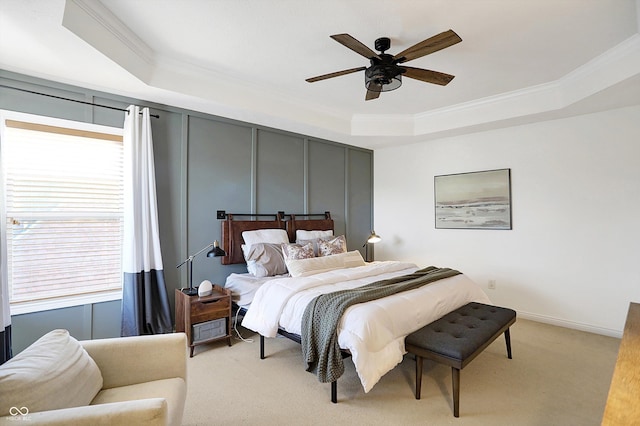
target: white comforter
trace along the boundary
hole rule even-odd
[[[352,306],[346,310],[338,326],[338,342],[340,347],[351,352],[353,361],[365,392],[369,391],[381,377],[401,362],[405,352],[404,341],[406,335],[441,317],[447,313],[469,302],[491,303],[479,286],[462,274],[453,277],[440,280],[417,289],[365,303]],[[335,270],[311,276],[294,278],[290,277],[269,280],[259,288],[243,320],[242,325],[267,337],[276,337],[278,327],[295,334],[301,334],[301,318],[308,303],[318,295],[344,289],[359,287],[368,283],[410,273],[418,269],[415,264],[393,261],[375,262],[359,267]]]

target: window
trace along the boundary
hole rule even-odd
[[[0,151],[3,191],[2,234],[8,285],[12,315],[23,313],[121,298],[122,275],[123,205],[123,160],[122,129],[7,112],[2,112]]]

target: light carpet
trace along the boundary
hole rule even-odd
[[[233,424],[274,425],[359,424],[374,425],[550,425],[577,426],[600,425],[620,343],[620,339],[519,319],[511,328],[513,359],[507,359],[504,338],[500,337],[461,371],[460,418],[454,418],[452,412],[451,368],[425,360],[421,400],[416,400],[414,394],[415,361],[411,355],[405,355],[403,362],[383,377],[370,392],[365,394],[350,359],[345,361],[346,372],[338,381],[338,404],[330,403],[330,385],[318,382],[317,378],[303,369],[300,345],[285,338],[266,339],[265,360],[259,360],[259,337],[240,327],[240,331],[245,338],[254,338],[252,343],[234,339],[231,348],[222,342],[198,346],[188,364],[188,390],[183,425],[229,425]]]

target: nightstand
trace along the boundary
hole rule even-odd
[[[190,349],[190,357],[193,357],[194,347],[199,345],[227,338],[228,345],[231,346],[231,291],[214,284],[212,295],[201,297],[197,295],[189,296],[177,288],[175,292],[176,322],[176,332],[186,332]]]

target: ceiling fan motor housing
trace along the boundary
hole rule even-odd
[[[376,50],[380,51],[382,54],[390,48],[390,39],[387,37],[382,37],[377,39],[376,38],[374,45]]]

